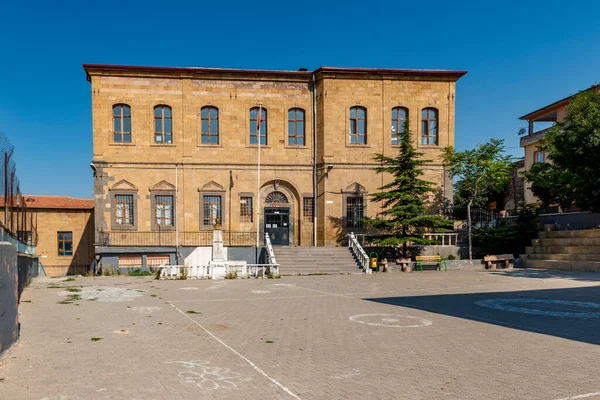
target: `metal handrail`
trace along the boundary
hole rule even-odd
[[[426,233],[422,235],[429,240],[435,240],[440,241],[440,246],[452,246],[452,245],[456,246],[458,242],[458,233]]]
[[[365,271],[368,270],[369,264],[369,258],[365,251],[359,243],[356,237],[352,231],[348,236],[349,238],[349,247],[353,253],[358,259],[361,266]]]
[[[268,264],[277,264],[275,257],[274,251],[271,243],[270,238],[268,233],[265,233],[265,234],[266,255]]]

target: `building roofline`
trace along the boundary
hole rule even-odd
[[[536,110],[529,113],[518,118],[520,120],[527,120],[531,119],[537,115],[546,112],[546,113],[551,111],[559,106],[564,105],[564,103],[568,103],[569,101],[575,94],[569,96],[557,101]],[[596,88],[600,87],[600,85],[592,85],[590,88],[583,90],[584,92]]]
[[[131,72],[135,71],[151,73],[203,73],[243,75],[268,76],[291,76],[308,78],[317,73],[340,73],[360,75],[395,75],[418,76],[446,76],[458,79],[466,74],[468,71],[438,70],[382,69],[380,68],[359,68],[321,67],[314,71],[271,70],[234,69],[230,68],[177,67],[141,66],[101,64],[82,64],[89,81],[90,72],[94,70],[101,70],[115,72]]]

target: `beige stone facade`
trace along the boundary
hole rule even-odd
[[[443,197],[452,199],[452,184],[440,162],[441,148],[454,144],[455,82],[466,72],[321,68],[315,71],[257,71],[189,68],[127,67],[84,64],[91,85],[93,118],[93,166],[95,170],[95,210],[96,244],[106,251],[109,247],[129,246],[194,246],[202,244],[213,225],[205,223],[205,202],[218,197],[222,228],[252,243],[258,225],[262,236],[270,221],[265,219],[265,206],[272,212],[290,212],[287,224],[290,245],[336,246],[340,234],[348,231],[346,218],[348,197],[362,199],[363,215],[376,215],[379,205],[370,203],[368,196],[384,183],[386,178],[374,173],[373,154],[380,153],[391,156],[398,150],[392,143],[392,108],[405,107],[409,114],[414,144],[431,162],[426,168],[424,177],[436,183]],[[266,145],[261,145],[260,189],[257,197],[257,168],[258,146],[250,142],[250,132],[256,125],[249,112],[260,103],[266,112]],[[155,106],[169,106],[172,132],[168,143],[155,141]],[[203,107],[214,107],[218,112],[218,143],[203,143]],[[421,145],[422,115],[425,108],[434,108],[437,118],[436,144]],[[157,225],[157,202],[163,192],[174,198],[174,218]],[[304,143],[292,144],[288,141],[290,129],[303,129],[297,124],[290,124],[290,110],[302,110]],[[130,119],[130,142],[116,142],[114,132],[124,129],[120,117]],[[360,131],[366,122],[366,144],[351,144],[351,131]],[[315,182],[317,187],[315,219],[304,210],[313,200]],[[252,199],[252,218],[241,216],[248,198]],[[120,111],[116,123],[114,105],[127,105],[129,116]],[[364,121],[356,122],[354,107],[364,109]],[[270,203],[273,191],[283,195],[287,201]],[[122,218],[125,209],[134,215],[124,224]],[[119,205],[123,198],[133,204]],[[164,117],[158,123],[164,131]],[[350,123],[362,124],[355,130]],[[257,220],[257,203],[261,211]],[[313,129],[316,124],[316,144]]]

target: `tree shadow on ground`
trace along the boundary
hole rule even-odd
[[[539,269],[531,269],[527,268],[525,269],[502,270],[490,271],[491,274],[512,277],[524,278],[545,279],[567,279],[586,282],[596,282],[600,283],[600,273],[596,272],[574,271],[549,270]]]
[[[434,295],[378,298],[366,298],[365,300],[402,307],[410,308],[514,329],[548,335],[588,343],[600,345],[600,286],[589,287],[503,292]],[[489,338],[491,340],[503,340],[500,331],[498,336]],[[425,317],[432,319],[435,325],[435,318]]]

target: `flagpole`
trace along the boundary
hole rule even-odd
[[[258,261],[259,254],[258,252],[260,240],[260,173],[261,151],[260,153],[261,145],[261,135],[262,113],[262,102],[259,102],[259,112],[257,116],[257,126],[258,153],[257,172],[257,178],[256,211],[256,233],[257,261],[257,265],[259,260]]]

